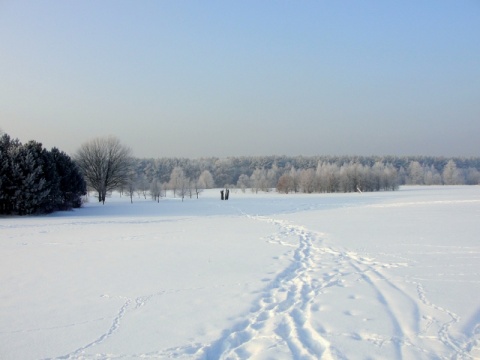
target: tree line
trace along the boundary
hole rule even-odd
[[[49,151],[43,148],[41,143],[33,141],[23,144],[17,139],[13,139],[7,134],[0,134],[0,214],[9,214],[22,215],[48,213],[58,210],[66,210],[80,207],[82,203],[82,196],[86,194],[86,183],[80,170],[76,164],[68,155],[56,148]]]
[[[22,144],[17,140],[12,140],[6,133],[0,136],[0,214],[21,214],[46,213],[80,206],[87,187],[97,193],[99,201],[104,203],[108,193],[117,190],[129,196],[132,202],[135,194],[158,201],[169,192],[175,197],[198,197],[203,190],[213,187],[257,191],[318,193],[396,190],[403,184],[426,185],[444,185],[480,184],[480,158],[409,157],[317,156],[308,157],[266,156],[191,159],[175,158],[139,159],[132,156],[131,150],[114,137],[95,138],[82,144],[72,159],[66,154],[55,148],[50,151],[42,148],[42,144],[34,141]]]
[[[110,191],[115,189],[130,196],[132,202],[135,194],[145,197],[149,196],[156,201],[170,193],[175,197],[197,197],[205,189],[211,188],[250,189],[254,192],[274,190],[285,193],[296,192],[313,193],[396,190],[402,185],[409,184],[427,185],[480,184],[480,158],[411,157],[347,156],[314,156],[310,157],[266,156],[191,159],[185,158],[169,158],[141,159],[132,157],[129,149],[124,149],[116,138],[95,139],[82,145],[75,158],[83,170],[89,184],[99,195],[99,201],[105,201],[105,190]],[[107,169],[119,168],[120,180],[109,182]],[[109,145],[100,151],[110,155],[99,155],[100,145],[94,141]],[[87,163],[98,165],[89,169],[85,164],[87,159],[98,159]],[[124,154],[116,160],[111,156],[118,153]],[[112,149],[108,154],[107,149]]]
[[[347,156],[338,157],[328,156],[296,157],[276,156],[254,157],[204,158],[198,159],[177,158],[133,159],[135,177],[143,189],[148,189],[149,184],[155,183],[156,193],[164,196],[171,188],[174,194],[180,183],[195,190],[195,187],[206,188],[216,187],[237,188],[243,191],[250,189],[255,192],[276,190],[280,192],[302,192],[306,193],[319,192],[339,192],[396,190],[401,185],[473,185],[480,184],[480,158],[411,157],[383,157],[373,156],[369,157]],[[187,193],[191,193],[187,188]]]

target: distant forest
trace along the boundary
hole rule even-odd
[[[185,158],[168,158],[146,159],[132,158],[130,149],[124,146],[115,137],[97,138],[84,144],[72,158],[56,148],[45,150],[40,143],[33,141],[23,144],[0,131],[0,214],[11,214],[22,215],[43,213],[80,207],[87,189],[97,191],[100,201],[105,202],[106,194],[116,190],[129,195],[132,202],[134,194],[158,201],[168,193],[181,198],[198,196],[203,189],[214,188],[239,189],[243,191],[277,191],[283,193],[322,193],[387,191],[396,190],[402,185],[480,185],[480,157],[455,158],[420,156],[263,156],[189,159]]]
[[[188,180],[193,184],[189,187],[209,188],[213,187],[224,188],[252,189],[252,191],[268,191],[275,189],[280,192],[303,192],[307,193],[318,192],[341,192],[395,190],[401,185],[409,184],[416,185],[480,185],[480,157],[458,158],[419,156],[258,156],[251,157],[205,158],[196,159],[178,158],[134,159],[134,166],[137,186],[145,188],[155,182],[157,188],[163,188],[165,192],[175,187],[173,183],[179,183],[178,177]]]

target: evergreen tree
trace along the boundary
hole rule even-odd
[[[23,145],[17,140],[13,140],[6,133],[0,137],[0,214],[15,214],[22,215],[51,212],[57,210],[64,210],[81,206],[81,196],[86,194],[86,185],[83,177],[75,163],[64,153],[55,148],[50,151],[43,149],[41,143],[31,141]]]
[[[40,162],[42,167],[43,173],[43,178],[45,179],[47,188],[49,189],[49,193],[47,197],[40,202],[37,212],[45,213],[49,213],[59,209],[59,206],[61,202],[60,182],[61,180],[57,171],[55,161],[51,152],[45,149],[42,149],[42,144],[38,144],[37,150],[39,153]]]
[[[51,151],[51,155],[59,179],[58,188],[58,192],[55,201],[56,206],[60,210],[66,210],[80,207],[82,203],[81,199],[86,193],[86,183],[78,167],[68,155],[54,147]]]
[[[15,189],[12,200],[13,204],[13,213],[21,215],[33,214],[42,211],[50,193],[50,189],[46,180],[44,170],[44,161],[42,157],[42,153],[41,144],[31,140],[30,142],[13,150],[12,153],[12,179]]]
[[[13,204],[12,200],[16,191],[16,185],[12,175],[13,171],[12,152],[22,144],[17,140],[12,140],[9,135],[3,134],[0,138],[0,214],[10,214],[13,210]]]

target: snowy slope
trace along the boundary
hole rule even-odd
[[[405,187],[396,192],[341,194],[296,195],[232,193],[229,201],[219,201],[219,190],[206,191],[198,199],[164,199],[158,203],[148,200],[111,197],[104,206],[92,201],[82,209],[40,217],[0,218],[0,300],[0,359],[134,359],[138,358],[231,359],[472,359],[480,357],[480,187]]]

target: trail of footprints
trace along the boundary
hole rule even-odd
[[[302,227],[290,225],[277,220],[255,217],[256,220],[272,222],[280,228],[280,233],[271,237],[269,241],[291,246],[287,239],[293,236],[297,238],[299,242],[294,251],[293,260],[290,265],[279,274],[264,290],[256,303],[252,306],[251,311],[246,321],[230,331],[225,333],[223,337],[211,345],[201,350],[206,359],[241,359],[253,357],[260,352],[266,354],[270,351],[289,353],[295,358],[310,359],[318,359],[322,357],[331,357],[329,342],[309,323],[312,303],[324,286],[330,286],[336,281],[333,277],[326,282],[322,282],[312,278],[311,273],[315,265],[315,257],[319,250],[312,243],[316,240]]]
[[[340,337],[339,342],[349,339],[366,341],[379,349],[387,344],[393,349],[391,355],[396,359],[411,358],[442,358],[429,343],[434,338],[433,342],[441,341],[449,359],[453,353],[459,359],[473,359],[470,353],[474,347],[478,347],[478,341],[475,336],[462,342],[454,339],[450,332],[450,327],[459,320],[458,316],[451,312],[429,302],[421,285],[417,284],[418,294],[412,295],[384,275],[383,271],[392,267],[407,266],[403,263],[382,263],[359,255],[353,252],[343,251],[324,245],[322,234],[314,233],[300,226],[269,218],[248,216],[256,220],[274,223],[279,229],[278,233],[270,237],[268,241],[286,246],[293,246],[288,239],[297,238],[298,243],[295,248],[291,264],[278,275],[262,293],[259,299],[253,306],[247,319],[237,326],[225,332],[223,336],[213,344],[203,347],[197,353],[199,359],[242,359],[259,357],[268,358],[271,351],[271,359],[283,353],[284,358],[303,359],[344,359],[349,358],[331,341]],[[382,319],[390,323],[393,330],[385,334],[351,332],[347,333],[331,333],[312,321],[312,311],[317,311],[321,303],[322,294],[330,288],[352,286],[354,281],[367,286],[382,314]],[[437,324],[428,337],[427,333],[432,321]],[[355,316],[355,309],[350,309],[345,315]],[[422,313],[434,314],[433,321],[427,317]],[[352,300],[357,296],[351,295]]]
[[[279,231],[266,240],[284,246],[294,252],[291,263],[271,281],[252,305],[250,312],[246,318],[231,328],[224,331],[219,339],[210,344],[191,344],[146,354],[117,355],[94,354],[91,359],[132,358],[222,359],[275,358],[281,357],[291,359],[344,359],[349,357],[335,346],[335,339],[341,342],[345,339],[365,341],[380,349],[387,344],[392,347],[393,357],[398,359],[422,356],[426,358],[441,358],[425,342],[432,333],[459,359],[473,359],[469,352],[479,344],[474,336],[462,343],[452,337],[449,331],[452,324],[459,321],[458,316],[429,302],[421,284],[416,283],[417,296],[410,295],[385,276],[381,270],[405,264],[383,264],[350,252],[341,251],[323,244],[322,235],[309,231],[303,227],[274,219],[243,214],[253,220],[273,223]],[[393,329],[393,333],[383,334],[350,332],[346,333],[333,333],[312,322],[312,312],[319,311],[321,295],[331,287],[343,287],[351,285],[353,281],[366,283]],[[94,346],[104,341],[115,333],[127,312],[142,307],[153,297],[163,295],[164,291],[133,299],[127,299],[112,322],[110,329],[90,343],[56,359],[88,358]],[[426,308],[439,314],[434,318],[420,315]],[[344,315],[356,316],[353,308]]]

